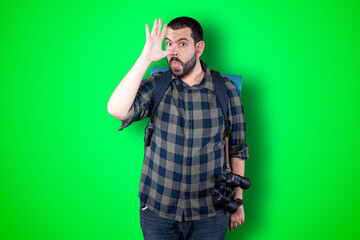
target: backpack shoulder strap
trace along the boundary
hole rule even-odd
[[[153,93],[153,97],[152,102],[153,100],[153,106],[151,110],[151,113],[150,118],[153,123],[154,121],[154,115],[157,109],[159,104],[163,97],[166,91],[170,85],[172,73],[168,70],[169,71],[165,71],[156,83],[156,85]]]
[[[153,125],[155,121],[155,113],[157,109],[160,102],[165,94],[166,90],[169,88],[171,80],[172,73],[168,70],[169,71],[161,72],[161,77],[160,75],[159,79],[155,80],[155,88],[153,92],[152,103],[152,107],[150,110],[150,114],[148,123],[146,127],[145,128],[145,134],[144,138],[145,146],[149,146],[151,142],[154,127]]]
[[[228,98],[229,100],[228,94],[223,77],[221,76],[219,72],[212,70],[211,71],[211,72],[215,87],[215,92],[216,96],[219,101],[224,117],[224,118],[226,125],[226,136],[228,136],[230,132],[230,124],[228,117]]]
[[[227,170],[228,171],[230,171],[229,150],[229,139],[231,128],[231,123],[228,117],[228,100],[229,98],[225,83],[225,81],[218,71],[211,70],[211,74],[214,82],[215,88],[215,92],[216,96],[220,103],[222,111],[224,116],[225,124],[225,154],[226,162],[224,166]]]

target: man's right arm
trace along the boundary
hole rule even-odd
[[[123,121],[128,119],[130,115],[130,109],[136,96],[138,90],[146,71],[150,64],[150,62],[141,55],[131,69],[121,81],[116,88],[112,94],[108,103],[107,108],[108,112],[113,116]]]
[[[161,46],[166,32],[167,25],[165,24],[161,32],[162,21],[160,18],[158,22],[157,19],[154,21],[154,25],[151,34],[150,33],[148,25],[146,23],[146,42],[143,50],[140,56],[130,70],[118,85],[112,94],[109,101],[107,105],[107,109],[110,114],[115,117],[123,121],[127,120],[130,116],[130,110],[133,103],[142,80],[148,68],[152,62],[157,61],[163,58],[172,53],[170,50],[163,51]]]

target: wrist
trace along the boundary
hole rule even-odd
[[[243,189],[242,189],[239,187],[238,187],[233,195],[233,199],[239,199],[237,198],[243,199]]]
[[[138,59],[138,60],[142,65],[146,65],[148,68],[150,65],[153,61],[147,56],[142,53]]]

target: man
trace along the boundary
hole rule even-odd
[[[114,91],[108,103],[108,113],[122,121],[121,130],[133,122],[150,116],[153,105],[153,94],[157,81],[161,78],[161,73],[157,73],[142,81],[143,77],[151,63],[166,57],[172,76],[170,85],[158,106],[154,119],[154,130],[150,145],[145,147],[145,156],[141,175],[139,196],[140,200],[140,221],[143,233],[145,239],[224,239],[228,225],[231,231],[244,223],[244,209],[241,205],[236,212],[231,215],[215,205],[209,191],[215,184],[215,176],[224,171],[225,145],[225,135],[224,118],[218,101],[214,92],[214,84],[209,68],[200,58],[204,50],[203,31],[200,25],[196,20],[186,17],[181,17],[173,20],[161,30],[162,20],[155,20],[151,33],[147,24],[145,25],[146,31],[146,43],[140,56],[133,66]],[[230,139],[230,152],[232,172],[244,176],[245,161],[248,157],[248,149],[245,143],[245,124],[242,106],[238,93],[233,83],[229,79],[224,78],[225,83],[229,97],[229,119],[232,125]],[[234,199],[242,198],[242,189],[238,188],[234,195]],[[166,50],[162,50],[162,43],[165,36]]]

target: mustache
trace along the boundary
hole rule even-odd
[[[172,61],[176,61],[180,63],[182,65],[184,65],[182,61],[179,59],[175,57],[172,57],[169,62],[171,63]]]

